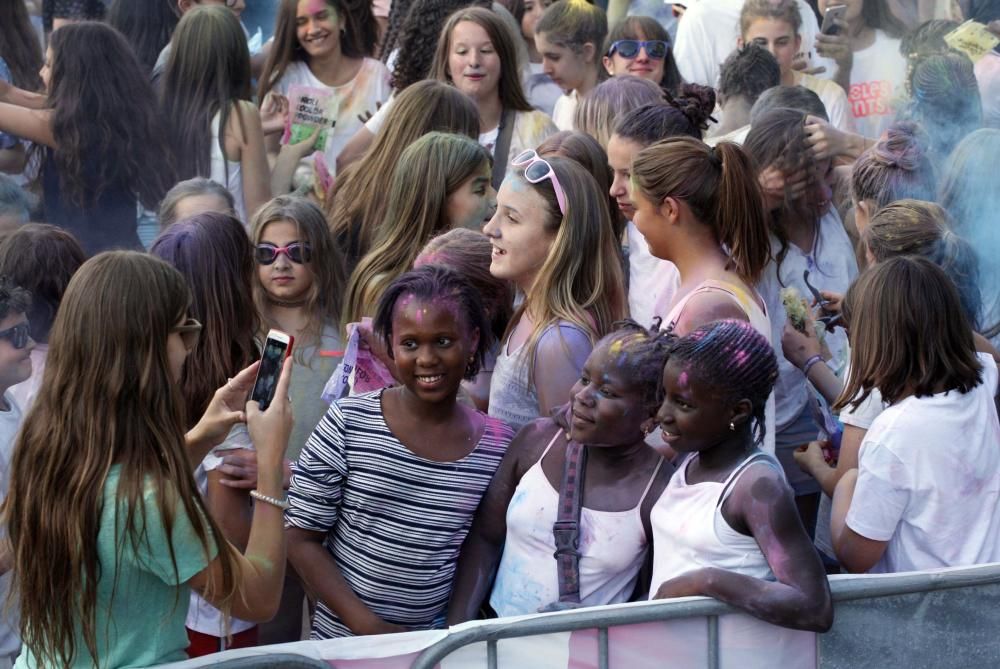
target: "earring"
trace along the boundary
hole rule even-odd
[[[729,425],[729,429],[732,431],[735,431],[736,429],[734,422],[731,421]]]
[[[646,437],[650,434],[652,430],[652,426],[647,425],[643,425],[645,426],[642,426],[641,431],[644,437]]]

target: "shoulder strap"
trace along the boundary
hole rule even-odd
[[[586,465],[586,449],[574,441],[567,443],[563,476],[559,494],[559,500],[556,523],[552,526],[556,549],[554,556],[557,562],[559,593],[559,602],[580,602],[579,553],[580,516],[584,474]]]
[[[640,498],[638,507],[641,507],[654,482],[659,471],[665,459],[661,456],[658,461],[650,478]]]
[[[776,468],[783,472],[782,468],[774,460],[769,454],[761,452],[749,457],[732,472],[725,483],[721,494],[717,503],[717,508],[721,508],[735,487],[736,482],[745,471],[751,466],[759,462]]]
[[[494,159],[492,175],[492,185],[495,190],[499,190],[506,172],[513,132],[513,128],[516,118],[516,111],[512,109],[504,109],[501,116],[500,126],[497,140],[494,151]]]

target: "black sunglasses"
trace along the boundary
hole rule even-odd
[[[294,242],[282,248],[268,243],[257,244],[255,251],[255,258],[258,263],[262,265],[269,265],[274,263],[279,255],[284,254],[293,262],[297,264],[301,264],[310,262],[311,256],[311,250],[309,244],[304,242]]]
[[[668,42],[660,40],[641,41],[637,40],[626,39],[615,41],[611,46],[609,53],[610,56],[617,52],[622,58],[631,59],[637,57],[641,49],[645,48],[648,57],[657,60],[665,59],[669,46]]]
[[[16,325],[6,330],[0,332],[0,339],[7,339],[15,349],[22,349],[26,347],[30,338],[30,325],[26,322]]]

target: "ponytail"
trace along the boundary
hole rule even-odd
[[[731,269],[748,285],[756,284],[770,258],[770,245],[763,200],[751,162],[745,152],[735,144],[722,142],[714,150],[699,140],[686,137],[675,137],[657,143],[639,152],[633,162],[632,176],[634,185],[649,200],[660,204],[667,196],[684,200],[697,220],[711,227],[719,242],[729,252]]]
[[[728,248],[733,269],[748,285],[756,285],[764,268],[771,259],[768,223],[766,217],[761,193],[753,166],[747,154],[736,144],[729,142],[720,142],[713,151],[722,166],[716,203],[715,220],[720,241]]]

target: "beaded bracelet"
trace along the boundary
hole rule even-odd
[[[804,365],[802,369],[804,375],[808,378],[809,372],[813,366],[823,360],[822,356],[817,354],[809,358]]]
[[[256,500],[258,500],[279,508],[286,511],[290,506],[289,501],[280,499],[263,494],[256,490],[250,491],[250,496]]]

